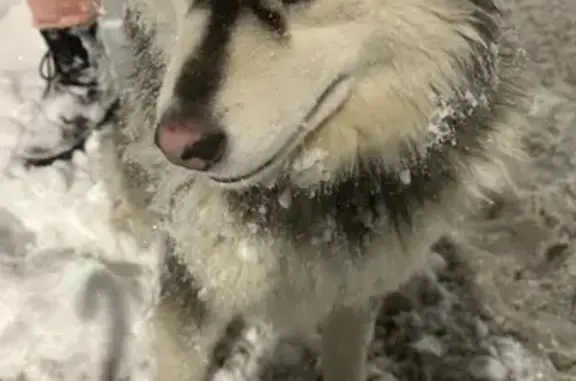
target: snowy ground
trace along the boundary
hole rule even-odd
[[[0,379],[4,381],[19,380],[89,380],[106,379],[105,372],[114,371],[117,359],[120,374],[131,375],[133,380],[149,380],[152,376],[148,353],[146,319],[157,296],[161,249],[156,242],[138,242],[127,232],[112,223],[111,210],[116,207],[103,184],[104,171],[110,160],[99,155],[99,145],[108,143],[107,132],[113,125],[107,126],[88,141],[85,152],[77,152],[72,160],[57,162],[50,167],[25,169],[11,154],[26,131],[31,109],[43,90],[43,84],[38,77],[38,65],[45,49],[39,36],[31,27],[28,8],[18,0],[0,0],[0,151]],[[118,25],[112,21],[104,24],[117,29]]]
[[[537,89],[534,93],[533,118],[543,129],[528,140],[534,159],[534,170],[522,182],[518,194],[503,195],[499,202],[467,221],[460,230],[431,248],[430,267],[398,292],[386,298],[368,360],[373,378],[385,381],[576,381],[576,317],[572,311],[576,285],[576,260],[573,252],[576,227],[576,102],[570,99],[576,90],[576,43],[570,34],[576,10],[571,0],[550,0],[544,8],[539,0],[518,0],[525,12],[520,19],[527,31],[523,38],[551,90]],[[144,321],[153,300],[159,254],[154,247],[139,247],[130,236],[120,234],[109,221],[111,202],[100,184],[104,159],[98,156],[99,135],[93,137],[85,154],[77,154],[73,161],[27,172],[10,156],[26,125],[27,110],[42,89],[37,77],[38,62],[45,49],[36,32],[29,26],[29,13],[21,0],[0,0],[0,211],[0,381],[11,381],[26,369],[25,380],[94,380],[101,375],[110,326],[111,312],[92,319],[82,314],[87,280],[96,272],[125,285],[132,327],[126,371],[138,381],[150,378]],[[266,380],[314,380],[317,375],[315,353],[285,342],[264,376]],[[117,16],[120,2],[111,0],[105,30],[120,69],[123,64]]]

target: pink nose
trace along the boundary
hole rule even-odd
[[[155,143],[164,154],[168,160],[174,164],[190,169],[200,171],[205,171],[220,160],[223,156],[226,146],[226,136],[221,131],[206,132],[204,127],[199,123],[190,122],[186,123],[172,122],[161,123],[157,126],[155,134]]]

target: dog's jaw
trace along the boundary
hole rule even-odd
[[[232,178],[221,178],[208,173],[209,180],[217,186],[227,189],[241,189],[256,185],[267,186],[273,186],[277,178],[281,177],[286,171],[290,172],[294,171],[298,172],[298,165],[294,165],[293,161],[302,161],[296,153],[300,148],[304,148],[305,143],[310,134],[315,132],[324,127],[327,121],[339,111],[349,98],[354,86],[354,78],[350,75],[341,75],[335,79],[314,104],[296,131],[275,154],[254,170],[249,173]],[[296,155],[295,159],[289,160]]]

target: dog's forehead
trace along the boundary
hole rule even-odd
[[[324,25],[347,17],[348,9],[357,7],[363,2],[372,0],[198,0],[190,1],[189,13],[203,12],[206,18],[206,30],[231,29],[237,31],[236,26],[240,23],[244,25],[251,23],[264,28],[276,36],[288,36],[291,28],[289,24],[302,23],[315,26]]]
[[[209,13],[209,23],[213,26],[216,24],[231,26],[235,23],[242,12],[250,12],[254,14],[258,20],[278,32],[284,32],[286,28],[286,19],[283,6],[284,0],[193,0],[190,6],[189,12],[193,12],[196,10],[202,10]],[[286,0],[289,2],[295,2],[295,0]],[[309,2],[314,0],[305,0]]]
[[[335,24],[348,21],[356,21],[361,20],[368,21],[375,16],[380,8],[384,8],[390,0],[187,0],[190,14],[200,10],[208,15],[209,24],[224,24],[235,25],[240,18],[244,24],[249,20],[277,33],[282,33],[288,31],[289,25],[295,22],[312,26]],[[254,17],[244,18],[246,14]]]

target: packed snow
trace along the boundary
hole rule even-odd
[[[136,380],[151,380],[154,365],[150,362],[147,321],[158,294],[158,283],[162,249],[158,241],[144,247],[128,234],[117,230],[110,221],[113,204],[101,177],[103,162],[98,149],[108,126],[88,139],[85,150],[76,152],[71,160],[59,161],[48,167],[26,168],[13,153],[22,145],[29,144],[30,129],[45,127],[30,125],[35,107],[44,89],[44,84],[37,73],[40,59],[45,50],[39,35],[31,26],[29,11],[24,2],[13,0],[0,0],[0,104],[0,377],[1,381],[22,380],[92,380],[107,379],[110,372]],[[47,138],[60,131],[43,130]],[[109,22],[104,26],[117,28],[119,23]]]

